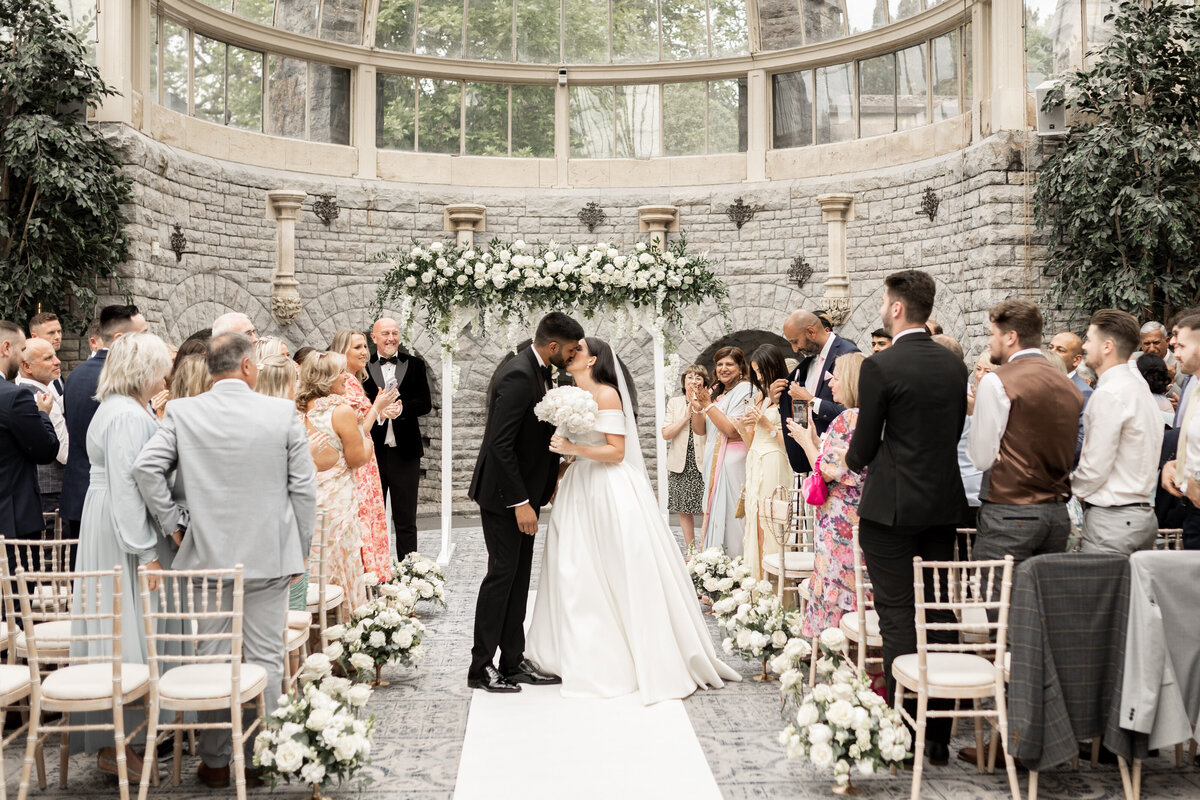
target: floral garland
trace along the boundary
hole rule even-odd
[[[477,314],[484,331],[512,347],[539,311],[550,309],[581,314],[590,319],[602,313],[609,317],[648,315],[655,331],[671,343],[670,330],[680,327],[684,308],[712,300],[717,303],[723,317],[728,318],[728,288],[715,273],[706,254],[688,254],[686,239],[681,236],[662,249],[655,243],[637,243],[632,253],[624,253],[607,243],[573,246],[515,241],[507,245],[494,238],[486,247],[418,243],[381,257],[390,267],[377,292],[376,312],[393,303],[398,306],[400,327],[409,332],[417,314],[423,312],[439,336],[443,351],[452,351],[459,331],[470,314]]]

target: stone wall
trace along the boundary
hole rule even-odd
[[[1043,290],[1030,216],[1026,165],[1035,160],[1035,141],[1015,134],[997,134],[958,153],[905,166],[823,178],[695,188],[605,190],[451,189],[412,184],[329,178],[243,166],[199,156],[153,141],[122,126],[110,126],[105,133],[117,145],[135,185],[128,216],[132,251],[124,281],[155,330],[175,345],[228,309],[248,312],[261,334],[280,335],[293,345],[325,346],[339,327],[368,328],[381,267],[373,258],[412,239],[453,241],[443,229],[443,208],[452,203],[474,202],[487,206],[486,238],[540,240],[574,244],[603,240],[629,248],[637,239],[637,206],[664,203],[678,206],[681,227],[693,249],[710,253],[731,289],[733,328],[778,332],[791,309],[818,307],[826,271],[826,229],[815,197],[826,192],[850,192],[856,200],[847,230],[853,311],[840,333],[866,349],[877,322],[882,277],[898,268],[917,267],[931,271],[940,287],[934,315],[974,359],[986,340],[985,308],[1007,294],[1040,296]],[[468,507],[465,495],[483,427],[483,393],[503,350],[468,329],[460,342],[461,384],[455,397],[454,478],[456,506]],[[305,310],[283,329],[270,316],[271,273],[275,257],[275,223],[267,219],[266,191],[284,187],[305,190],[310,194],[296,227],[296,273]],[[432,512],[439,497],[441,362],[432,338],[418,325],[409,348],[428,358],[436,408],[422,425],[429,438],[421,510]],[[653,466],[653,415],[649,337],[645,333],[611,343],[627,362],[640,390],[642,441]],[[728,330],[713,307],[698,308],[685,327],[680,352],[685,364]],[[342,213],[328,226],[311,212],[311,202],[321,193],[335,194]],[[739,231],[724,212],[738,196],[759,210]],[[599,202],[607,217],[591,235],[576,216],[587,201]],[[802,290],[786,278],[791,260],[799,254],[815,269]],[[178,262],[168,244],[172,225],[178,223],[188,240],[187,251]],[[933,220],[919,213],[927,187],[939,201]],[[585,321],[588,332],[609,337],[612,325]]]

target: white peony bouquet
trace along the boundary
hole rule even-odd
[[[817,663],[817,672],[826,679],[808,692],[801,675],[812,650],[805,641],[802,648],[795,639],[786,645],[782,654],[772,661],[772,668],[780,672],[786,715],[794,719],[779,735],[780,744],[785,746],[788,759],[809,761],[819,768],[833,768],[836,786],[849,786],[852,772],[867,776],[900,764],[911,755],[912,737],[897,711],[888,707],[885,700],[872,689],[870,677],[857,671],[845,655],[845,637],[836,629],[826,629],[818,640],[822,656]]]
[[[789,640],[800,633],[802,621],[798,611],[785,609],[768,581],[761,581],[747,589],[738,589],[730,596],[714,604],[714,613],[728,633],[722,644],[724,651],[731,655],[736,654],[747,660],[762,660],[763,670],[758,680],[770,680],[766,663],[775,655],[783,652]]]
[[[392,559],[392,580],[387,583],[409,589],[416,597],[417,602],[426,601],[445,607],[445,574],[435,561],[422,556],[418,553],[410,553],[401,561]]]
[[[362,719],[362,711],[372,694],[370,686],[332,675],[332,662],[326,655],[318,653],[309,656],[301,670],[298,689],[280,698],[278,709],[263,719],[263,729],[254,743],[254,764],[262,768],[262,777],[273,785],[279,780],[287,782],[297,779],[318,788],[334,781],[340,783],[350,778],[368,762],[371,751],[374,716]]]
[[[755,583],[750,576],[750,569],[742,557],[730,558],[721,547],[713,547],[700,552],[693,553],[687,563],[688,570],[699,596],[708,600],[715,605],[732,592],[744,585],[751,586]]]
[[[535,415],[539,420],[555,425],[557,435],[578,436],[591,432],[595,429],[598,406],[595,399],[590,392],[576,386],[564,386],[551,389],[534,408]]]
[[[355,609],[352,613],[350,625],[334,625],[326,629],[324,653],[331,659],[341,664],[348,674],[352,671],[361,681],[370,676],[377,680],[382,667],[396,660],[407,666],[415,666],[423,656],[422,637],[426,627],[411,613],[417,599],[409,588],[392,584],[383,584],[379,586],[380,595]]]

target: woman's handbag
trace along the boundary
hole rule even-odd
[[[807,504],[811,506],[821,506],[827,501],[829,494],[828,486],[820,474],[815,471],[804,480],[802,485],[803,495]]]
[[[735,511],[735,519],[745,519],[745,510],[746,494],[745,487],[743,486]]]

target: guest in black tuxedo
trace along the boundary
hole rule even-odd
[[[818,315],[805,310],[796,310],[784,322],[783,331],[793,350],[802,356],[798,365],[785,379],[774,383],[771,388],[772,394],[777,395],[781,419],[786,420],[793,417],[793,403],[799,401],[810,403],[818,434],[823,435],[831,424],[846,408],[833,400],[833,392],[829,382],[836,359],[845,353],[859,352],[859,347],[826,328]],[[812,469],[803,449],[792,437],[786,436],[785,441],[789,462],[794,473],[808,473]]]
[[[63,477],[59,513],[70,533],[69,538],[78,538],[84,502],[90,482],[91,463],[87,451],[87,430],[99,404],[94,398],[107,354],[107,347],[123,335],[130,332],[145,332],[147,328],[146,320],[135,305],[111,305],[103,308],[99,315],[97,335],[101,347],[93,356],[74,369],[66,382],[64,394],[64,412],[69,438],[69,454]]]
[[[860,379],[860,414],[846,457],[847,468],[858,472],[869,466],[859,507],[861,544],[866,565],[871,576],[883,642],[884,671],[890,700],[895,689],[891,663],[900,655],[916,652],[913,557],[940,561],[952,559],[955,529],[968,513],[956,452],[966,416],[967,370],[960,358],[932,340],[924,325],[932,310],[936,289],[933,279],[923,271],[905,270],[886,277],[881,316],[894,344],[864,361]],[[926,752],[933,764],[947,764],[950,719],[932,719],[928,724]],[[952,612],[928,611],[928,622],[953,621]],[[943,632],[929,631],[930,641],[955,641]],[[932,584],[926,586],[932,601]]]
[[[34,393],[14,383],[26,342],[23,330],[13,322],[0,321],[0,407],[0,536],[12,538],[40,538],[43,530],[42,507],[36,469],[37,465],[50,464],[58,456],[59,442],[48,414],[54,401],[49,392]],[[10,570],[15,572],[15,559],[10,558]]]
[[[425,360],[399,350],[400,332],[396,320],[384,317],[376,321],[372,328],[371,337],[376,347],[376,354],[367,365],[367,377],[363,384],[365,393],[373,403],[379,392],[393,380],[397,383],[400,409],[398,415],[388,419],[386,414],[372,426],[371,432],[385,500],[391,495],[393,525],[395,530],[397,557],[401,559],[418,549],[416,519],[421,461],[424,451],[418,418],[431,412],[431,397]]]
[[[474,642],[467,686],[494,692],[519,692],[518,683],[559,683],[559,678],[541,673],[536,665],[524,657],[524,624],[538,513],[554,494],[560,458],[548,450],[554,427],[535,418],[534,407],[551,387],[550,366],[564,367],[574,356],[585,333],[579,323],[565,314],[553,312],[540,321],[531,346],[499,368],[492,380],[487,395],[488,417],[468,496],[480,505],[483,532],[489,556],[488,571],[479,589],[474,628]],[[498,647],[500,651],[499,671],[493,662]]]

